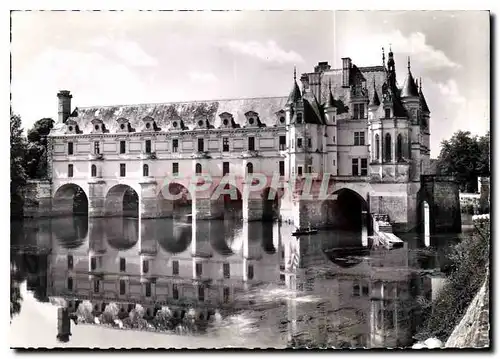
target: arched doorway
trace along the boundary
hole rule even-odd
[[[364,211],[368,212],[368,205],[365,199],[355,191],[345,188],[332,193],[336,195],[336,199],[327,199],[322,204],[323,221],[330,227],[350,231],[360,232],[362,228],[362,212]],[[367,212],[365,219],[369,234],[372,230],[371,221]]]
[[[70,216],[81,215],[85,216],[88,215],[88,198],[85,192],[81,187],[77,185],[72,183],[68,183],[58,188],[55,193],[52,201],[52,205],[53,211],[60,215],[66,215]]]
[[[136,191],[132,187],[122,184],[112,186],[106,195],[105,204],[105,212],[107,216],[112,216],[127,217],[138,218],[139,214],[139,197]]]

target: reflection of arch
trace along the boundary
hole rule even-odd
[[[276,249],[274,244],[273,237],[273,224],[264,222],[265,223],[261,223],[262,227],[262,247],[264,251],[268,254],[275,254],[277,251],[277,247]]]
[[[63,248],[70,249],[75,249],[80,247],[84,242],[88,232],[88,218],[81,216],[74,216],[70,217],[51,218],[51,229],[57,240]]]
[[[234,247],[239,243],[237,240],[240,235],[245,235],[241,233],[242,226],[242,222],[239,220],[226,220],[222,221],[213,221],[210,226],[210,243],[213,249],[220,255],[225,256],[233,255],[235,250],[238,249]]]
[[[190,224],[182,223],[176,223],[172,220],[154,220],[155,236],[160,246],[166,251],[172,254],[177,254],[186,251],[191,243],[192,239],[192,227]]]
[[[283,194],[283,189],[278,190],[268,187],[263,190],[261,195],[263,202],[263,220],[267,220],[271,221],[278,218],[279,216],[280,200]]]
[[[116,250],[120,250],[124,251],[130,249],[135,246],[138,240],[139,236],[139,220],[135,218],[127,218],[119,217],[117,218],[106,218],[105,233],[106,239],[109,245]]]
[[[54,195],[53,200],[53,207],[56,212],[60,214],[69,215],[86,215],[88,212],[88,198],[86,194],[82,188],[77,185],[72,183],[68,183],[63,185],[57,189]]]
[[[384,153],[385,161],[391,161],[392,143],[391,136],[388,132],[385,136],[385,144]]]
[[[363,262],[365,256],[369,255],[370,251],[366,248],[355,247],[353,248],[338,248],[326,250],[323,250],[324,255],[333,263],[343,268],[350,268],[358,265]]]
[[[138,217],[139,203],[139,197],[136,191],[132,187],[123,184],[119,184],[114,186],[108,190],[105,200],[105,212],[107,216],[112,216]]]
[[[332,193],[337,196],[336,199],[328,199],[323,202],[321,207],[323,218],[323,222],[332,227],[340,229],[360,231],[362,223],[362,211],[368,211],[368,205],[365,199],[358,193],[350,189],[344,188]],[[371,221],[367,213],[366,223],[369,234],[371,231]]]

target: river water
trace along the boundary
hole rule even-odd
[[[11,322],[11,338],[14,346],[53,346],[55,335],[43,340],[26,335],[28,329],[36,327],[39,332],[55,333],[57,323],[56,304],[66,303],[75,307],[82,301],[89,300],[96,316],[111,302],[118,303],[122,314],[139,304],[146,309],[146,317],[152,318],[161,306],[174,316],[181,318],[191,315],[193,324],[188,331],[179,319],[166,335],[143,330],[133,337],[139,342],[133,344],[126,331],[93,325],[79,325],[66,346],[100,346],[103,341],[108,344],[125,340],[134,347],[191,347],[195,346],[210,347],[228,346],[245,347],[331,346],[336,347],[402,347],[411,345],[422,314],[421,305],[435,297],[443,281],[443,272],[446,268],[446,253],[462,234],[435,235],[431,239],[431,247],[425,248],[419,234],[402,235],[404,247],[390,250],[362,247],[361,233],[335,230],[321,231],[315,235],[294,237],[292,225],[273,222],[256,222],[244,223],[239,219],[190,222],[186,220],[160,219],[139,221],[135,218],[90,219],[85,216],[51,219],[32,219],[11,223],[11,292],[11,308],[14,312]],[[177,340],[159,340],[159,335]],[[25,291],[20,296],[18,287]],[[43,313],[45,321],[37,313]]]

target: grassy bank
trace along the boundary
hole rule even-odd
[[[414,337],[418,340],[424,340],[433,336],[445,342],[462,318],[471,302],[483,283],[486,275],[486,269],[489,264],[490,242],[490,219],[474,220],[474,231],[469,234],[453,248],[449,257],[451,264],[451,270],[447,277],[447,282],[440,292],[435,301],[427,303],[423,309],[424,316],[423,323],[418,330],[418,334]]]

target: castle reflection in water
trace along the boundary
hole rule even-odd
[[[90,300],[98,313],[110,302],[118,303],[122,311],[129,311],[139,302],[151,316],[162,305],[178,311],[194,308],[202,320],[217,310],[224,318],[244,311],[257,316],[257,329],[275,336],[276,343],[296,341],[322,343],[337,346],[387,347],[410,345],[419,316],[417,302],[418,296],[431,297],[431,279],[418,274],[423,265],[416,251],[406,246],[392,251],[361,249],[361,233],[326,231],[313,236],[292,237],[293,226],[273,222],[245,222],[232,220],[185,222],[168,219],[107,218],[69,217],[63,218],[31,220],[24,223],[23,247],[35,248],[40,259],[36,271],[47,274],[37,276],[37,286],[46,287],[45,297],[64,297],[73,309],[83,300]]]

